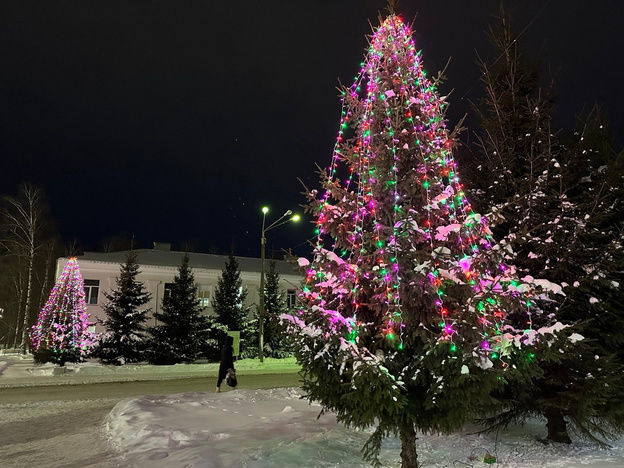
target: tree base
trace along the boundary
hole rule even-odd
[[[553,410],[548,409],[545,414],[547,421],[546,427],[548,428],[547,440],[559,443],[571,444],[571,440],[567,432],[567,424],[560,410],[552,409]]]
[[[412,424],[402,428],[400,433],[402,447],[401,454],[401,468],[419,468],[416,447],[416,433]]]

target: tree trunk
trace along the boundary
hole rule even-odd
[[[548,432],[547,439],[556,442],[570,444],[571,440],[567,432],[566,426],[567,424],[560,409],[553,408],[549,408],[544,412],[547,419],[547,424]]]
[[[22,328],[21,347],[22,354],[26,354],[28,347],[28,325],[30,318],[30,308],[32,292],[32,278],[33,274],[34,252],[34,245],[32,245],[29,254],[29,262],[28,269],[27,288]]]
[[[23,301],[22,278],[21,271],[18,271],[13,279],[14,283],[17,301],[17,307],[15,323],[14,332],[14,336],[12,348],[17,350],[21,344],[19,342],[20,332],[20,325],[22,322],[21,317],[22,305]]]
[[[47,301],[51,288],[51,280],[54,275],[52,269],[53,262],[55,261],[54,255],[55,245],[55,241],[50,241],[46,244],[45,261],[45,268],[43,272],[43,278],[39,280],[41,287],[39,298],[39,302],[36,308],[38,311],[41,310]]]
[[[44,211],[44,206],[40,190],[27,184],[20,186],[20,195],[16,198],[4,196],[7,206],[0,209],[0,214],[2,218],[3,232],[8,234],[7,239],[1,239],[7,250],[17,257],[19,265],[24,258],[27,263],[27,279],[25,287],[24,310],[21,318],[22,320],[21,333],[15,333],[21,336],[20,349],[25,353],[28,346],[28,325],[30,321],[30,310],[32,306],[33,282],[33,273],[35,254],[41,246],[39,239],[43,224],[41,217]],[[21,316],[18,311],[18,321]]]
[[[18,306],[16,319],[14,331],[14,336],[12,348],[14,349],[18,349],[20,347],[19,338],[20,337],[19,328],[21,321],[21,300]]]
[[[418,464],[416,446],[416,433],[413,424],[408,424],[400,429],[400,435],[402,447],[401,454],[401,468],[418,468]]]

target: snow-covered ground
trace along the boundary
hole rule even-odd
[[[369,434],[347,429],[337,423],[330,413],[317,418],[320,408],[299,399],[300,391],[291,389],[233,391],[221,394],[194,393],[138,398],[119,403],[108,416],[106,423],[110,439],[122,451],[130,467],[240,467],[269,468],[294,467],[367,467],[358,452]],[[624,441],[620,441],[610,450],[602,450],[590,444],[580,443],[571,446],[544,444],[536,440],[536,435],[544,436],[543,424],[536,423],[502,432],[497,437],[472,434],[467,432],[446,436],[420,436],[418,443],[419,458],[423,467],[485,467],[484,459],[487,452],[497,457],[499,467],[518,468],[541,467],[555,468],[606,467],[621,468],[624,464]],[[381,458],[385,467],[399,467],[400,442],[392,437],[384,445]]]
[[[43,365],[34,365],[31,356],[15,355],[3,355],[0,349],[0,388],[6,387],[92,383],[134,381],[175,379],[185,377],[194,377],[217,376],[219,363],[193,364],[180,364],[165,366],[138,364],[122,366],[106,366],[93,361],[77,364],[68,363],[63,368],[50,363]],[[247,360],[237,361],[236,368],[247,375],[264,374],[295,373],[299,368],[296,364],[294,358],[280,360],[270,358],[266,358],[263,364],[256,360]]]
[[[147,396],[123,400],[117,403],[104,419],[102,431],[122,457],[114,460],[115,466],[134,467],[224,467],[367,467],[358,452],[369,434],[343,428],[330,413],[317,418],[320,408],[301,399],[297,388],[266,390],[237,390],[220,393],[191,393]],[[537,440],[545,435],[543,423],[536,421],[521,427],[514,427],[495,435],[476,435],[468,430],[448,436],[420,436],[418,442],[419,460],[424,468],[495,466],[509,468],[620,468],[624,466],[624,440],[617,441],[611,449],[601,449],[593,444],[577,442],[569,446],[558,444],[544,444]],[[13,361],[0,373],[0,385],[10,386],[9,381],[24,383],[26,377],[17,373],[29,374],[33,385],[52,379],[68,379],[70,375],[81,381],[88,373],[90,382],[105,378],[129,380],[133,374],[137,379],[158,372],[161,378],[173,378],[182,371],[177,365],[155,370],[143,365],[131,373],[119,368],[105,369],[101,365],[74,366],[72,371],[52,377],[53,370],[25,370],[28,365]],[[385,467],[399,467],[400,444],[396,439],[390,437],[384,445],[381,458]],[[16,419],[20,405],[0,405],[1,414],[15,414]],[[498,464],[488,465],[483,462],[486,452],[496,456]],[[112,466],[113,460],[108,456],[99,463],[95,461],[88,466]],[[31,405],[28,411],[38,410],[45,416],[46,405]],[[97,444],[90,458],[91,462],[103,451]],[[284,371],[287,366],[274,363],[275,372]],[[78,466],[52,464],[38,466]],[[258,364],[247,363],[251,370]],[[237,368],[246,367],[242,361]]]

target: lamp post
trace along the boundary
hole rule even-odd
[[[265,248],[266,242],[265,233],[269,230],[292,221],[299,221],[299,215],[295,215],[287,219],[283,219],[292,215],[292,210],[287,211],[277,220],[267,227],[265,228],[266,215],[269,211],[268,207],[263,207],[262,210],[263,216],[261,236],[261,265],[260,288],[259,328],[259,361],[263,363],[264,329],[265,303]]]

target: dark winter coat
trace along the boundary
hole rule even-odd
[[[228,369],[234,368],[233,357],[233,337],[228,336],[224,345],[221,351],[221,359],[219,369],[219,373],[218,378],[217,387],[220,387],[223,380],[225,379]]]
[[[221,352],[221,356],[220,367],[226,367],[226,370],[234,367],[233,360],[233,337],[228,335],[226,342],[222,348]]]

